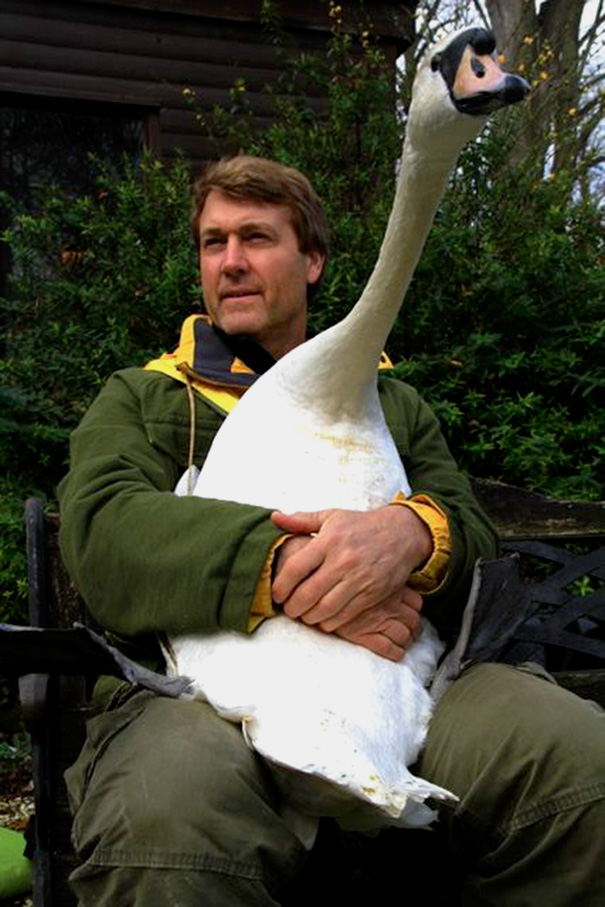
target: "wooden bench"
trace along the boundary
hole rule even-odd
[[[559,682],[576,692],[605,704],[605,502],[571,502],[549,499],[498,483],[474,480],[475,493],[499,529],[504,551],[518,559],[524,579],[524,615],[515,632],[496,657],[511,664],[533,659],[555,673]],[[3,674],[46,671],[22,678],[22,698],[32,736],[36,818],[32,836],[35,862],[34,907],[68,907],[76,903],[66,878],[77,862],[70,843],[70,819],[62,771],[75,759],[84,739],[86,719],[91,715],[90,692],[97,671],[106,671],[106,658],[113,658],[78,637],[40,635],[27,659],[6,656],[8,648],[0,649],[0,669]],[[385,831],[372,840],[360,835],[344,835],[329,821],[320,828],[319,843],[302,875],[283,896],[284,906],[301,907],[312,902],[318,907],[339,901],[353,905],[393,901],[397,891],[402,897],[402,875],[397,871],[397,889],[393,888],[394,868],[400,867],[403,853],[413,872],[403,874],[407,880],[420,875],[419,868],[429,853],[430,863],[423,877],[423,905],[458,905],[461,869],[446,852],[438,830],[430,835],[413,831]],[[58,517],[44,514],[42,502],[32,498],[26,504],[31,624],[35,627],[66,630],[76,622],[94,626],[62,563],[58,546]],[[503,592],[496,572],[498,562],[487,562],[484,576]],[[511,615],[515,613],[516,601],[507,600]],[[406,902],[413,906],[413,897],[406,891]]]

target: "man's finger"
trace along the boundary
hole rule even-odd
[[[331,619],[335,621],[333,629],[350,618],[340,618],[340,614],[348,605],[351,599],[358,598],[351,587],[346,583],[339,580],[328,569],[317,572],[308,578],[304,584],[294,592],[284,609],[289,616],[295,618],[300,617],[307,625],[314,625]]]
[[[407,585],[402,591],[401,596],[401,600],[410,607],[419,612],[421,611],[424,603],[424,600],[421,594]]]
[[[325,511],[309,512],[298,512],[291,514],[286,514],[280,511],[274,511],[271,515],[271,519],[276,526],[284,531],[299,534],[310,534],[319,532],[322,526],[332,511],[326,509]]]
[[[362,636],[350,637],[343,632],[337,630],[337,635],[342,637],[355,644],[360,645],[380,656],[396,662],[401,660],[405,654],[405,647],[401,646],[394,642],[387,636],[381,633],[366,634]]]
[[[334,627],[334,621],[329,619],[319,625],[324,632],[336,632],[340,635],[347,634],[348,638],[377,632],[388,636],[399,644],[409,645],[420,633],[421,625],[421,618],[419,612],[402,601],[396,601],[379,605],[363,611],[356,616]]]
[[[324,556],[320,546],[314,544],[311,538],[306,545],[298,550],[290,557],[285,558],[282,565],[278,560],[278,569],[272,584],[272,598],[278,605],[286,602],[300,584],[314,573],[323,561]],[[308,607],[315,603],[311,602]],[[290,543],[286,542],[284,547]]]

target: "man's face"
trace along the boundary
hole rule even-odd
[[[244,334],[255,340],[277,359],[305,339],[307,284],[313,284],[319,279],[323,265],[323,256],[318,252],[302,253],[286,207],[230,198],[215,190],[210,190],[200,216],[200,271],[206,309],[215,324],[228,334]]]

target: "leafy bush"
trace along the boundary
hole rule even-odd
[[[605,364],[602,353],[605,334],[604,212],[588,202],[568,203],[568,187],[563,180],[535,181],[528,166],[509,167],[506,155],[513,118],[505,114],[478,143],[467,150],[437,218],[403,312],[392,339],[400,359],[396,374],[421,388],[439,414],[462,465],[475,475],[495,478],[562,497],[605,498],[604,434],[605,430]]]
[[[181,159],[169,166],[147,157],[139,166],[125,160],[123,172],[119,177],[97,160],[97,194],[73,197],[59,187],[48,187],[40,201],[40,213],[18,215],[2,239],[10,244],[13,257],[10,298],[1,301],[3,320],[7,325],[5,358],[0,362],[0,467],[5,478],[0,486],[0,524],[4,532],[0,550],[0,602],[5,620],[23,610],[23,547],[21,526],[23,497],[35,493],[53,501],[55,485],[67,469],[67,438],[110,373],[119,367],[144,362],[176,341],[181,319],[199,304],[195,255],[189,228],[189,170]]]
[[[27,575],[24,532],[23,527],[23,499],[28,493],[20,483],[2,478],[0,482],[0,622],[13,622],[22,620],[27,612]]]

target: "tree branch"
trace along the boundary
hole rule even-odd
[[[490,27],[490,22],[488,17],[484,9],[479,0],[473,0],[473,5],[475,9],[479,15],[483,24],[488,28]]]

